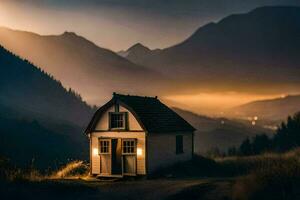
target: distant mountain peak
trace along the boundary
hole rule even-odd
[[[88,40],[84,37],[80,35],[79,35],[74,32],[65,31],[64,33],[60,35],[63,38],[70,41],[80,41],[86,43],[92,43],[92,42]]]
[[[129,48],[127,50],[118,52],[119,55],[126,58],[131,61],[131,60],[142,59],[142,58],[151,54],[152,50],[149,48],[140,43],[137,43],[135,44]]]
[[[63,38],[66,41],[68,41],[74,44],[87,45],[91,45],[95,46],[95,44],[84,37],[80,35],[79,35],[74,32],[65,31],[64,33],[58,36],[59,37]]]
[[[62,35],[65,36],[76,36],[78,35],[74,32],[65,31]]]
[[[147,47],[140,43],[137,43],[135,44],[128,49],[127,51],[142,51],[140,50],[145,51],[151,51],[150,48]]]

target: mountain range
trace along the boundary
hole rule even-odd
[[[90,103],[100,105],[108,99],[112,92],[128,93],[165,96],[185,94],[192,95],[200,93],[221,92],[229,92],[259,94],[287,94],[300,92],[299,79],[300,72],[299,68],[300,60],[298,54],[300,50],[300,7],[274,6],[276,7],[262,7],[243,14],[236,14],[226,17],[218,22],[210,23],[201,27],[185,40],[178,44],[164,49],[156,49],[152,50],[139,43],[135,44],[127,50],[116,53],[96,45],[87,39],[72,32],[66,32],[60,35],[43,36],[33,33],[2,28],[0,30],[0,42],[4,47],[37,65],[45,71],[61,81],[64,86],[73,88],[82,95],[82,97]]]
[[[188,38],[184,41],[176,45],[163,49],[158,52],[152,53],[148,52],[147,55],[137,59],[133,56],[128,57],[129,60],[136,63],[156,70],[173,77],[186,84],[187,90],[195,92],[196,91],[228,91],[258,93],[284,93],[299,92],[300,59],[298,55],[300,51],[300,7],[294,7],[277,6],[273,7],[261,7],[244,14],[237,14],[231,15],[215,23],[210,23],[198,29]]]
[[[6,28],[0,28],[0,44],[14,53],[28,60],[38,66],[43,70],[62,82],[63,86],[73,88],[78,92],[91,104],[102,104],[110,96],[112,92],[128,92],[141,93],[157,91],[159,86],[160,90],[167,84],[162,84],[165,80],[161,74],[151,69],[135,64],[111,51],[107,49],[101,48],[83,37],[79,36],[72,32],[66,32],[60,35],[42,36],[34,33],[14,30]]]

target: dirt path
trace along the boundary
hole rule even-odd
[[[122,182],[106,184],[97,186],[99,192],[95,195],[101,195],[102,199],[130,199],[142,199],[146,200],[159,199],[165,199],[170,196],[175,195],[182,190],[188,188],[207,183],[207,180],[145,180],[143,181],[138,181]]]
[[[83,199],[92,200],[96,199],[107,200],[114,200],[118,199],[127,200],[159,200],[163,199],[170,200],[180,199],[189,200],[195,200],[200,199],[205,200],[218,199],[222,200],[227,199],[230,193],[230,185],[232,181],[228,180],[206,179],[194,178],[196,179],[166,179],[144,180],[129,181],[109,182],[88,182],[80,180],[52,180],[33,183],[11,183],[3,186],[8,188],[0,188],[1,193],[5,193],[1,195],[10,199],[18,199],[18,198],[35,200],[36,199],[41,199],[45,200],[52,199],[65,199],[63,200],[72,199]]]
[[[107,183],[91,183],[90,186],[97,189],[94,194],[88,195],[88,199],[99,199],[100,196],[102,200],[103,199],[117,199],[140,200],[140,199],[147,200],[158,200],[162,199],[173,200],[177,199],[192,200],[200,199],[215,200],[222,200],[227,199],[231,196],[231,192],[232,180],[216,179],[160,179],[156,180],[148,180],[130,181],[126,181]]]
[[[208,181],[205,183],[198,184],[190,187],[185,188],[179,192],[174,195],[169,196],[166,200],[180,200],[178,199],[187,200],[227,200],[231,199],[232,193],[233,180],[215,180],[213,181]]]

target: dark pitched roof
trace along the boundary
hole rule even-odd
[[[188,131],[190,132],[196,130],[192,126],[176,113],[157,99],[157,97],[147,97],[135,96],[116,94],[114,93],[113,97],[110,101],[100,108],[98,110],[95,114],[92,120],[86,130],[86,133],[89,133],[93,131],[95,127],[103,112],[108,108],[115,103],[122,105],[131,111],[145,131],[152,133],[173,132]]]

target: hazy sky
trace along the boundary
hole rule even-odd
[[[6,26],[11,28],[25,30],[35,32],[41,34],[60,34],[66,31],[73,31],[93,41],[100,46],[114,50],[126,49],[135,43],[140,42],[152,48],[163,48],[177,43],[183,40],[193,33],[200,26],[211,21],[216,21],[230,14],[235,13],[246,12],[254,8],[266,5],[300,5],[300,0],[0,0],[0,26]]]

